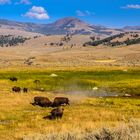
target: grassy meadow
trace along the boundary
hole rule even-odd
[[[96,139],[96,133],[100,133],[103,128],[108,129],[111,131],[110,133],[111,137],[117,137],[123,140],[127,138],[138,140],[140,138],[139,134],[140,130],[140,99],[138,98],[140,94],[140,69],[111,69],[113,70],[101,69],[102,70],[94,69],[89,71],[85,70],[49,70],[40,70],[0,70],[0,130],[0,140],[14,140],[18,139],[29,140],[44,140],[48,139],[53,140],[57,138],[60,139],[70,139],[74,140],[79,139],[92,140]],[[43,96],[48,97],[52,100],[57,96],[66,96],[70,98],[71,104],[70,106],[66,106],[64,112],[64,117],[60,120],[44,120],[43,117],[50,114],[51,108],[42,108],[37,106],[33,106],[30,104],[35,96]],[[95,91],[97,95],[101,92],[112,95],[112,93],[123,95],[126,94],[130,94],[137,98],[111,97],[106,98],[98,97],[96,98],[90,95],[86,95],[87,91],[92,93],[95,86],[99,88]],[[29,87],[29,93],[12,93],[11,88],[16,85],[22,87]],[[8,79],[13,76],[18,78],[18,82],[13,82]],[[40,80],[40,82],[37,86],[33,81],[36,80]],[[42,92],[35,88],[42,88],[46,91]],[[56,74],[56,77],[49,76],[53,73]],[[119,132],[117,134],[112,132]],[[128,136],[127,133],[129,133],[129,137]]]
[[[65,71],[59,70],[55,71],[39,71],[35,70],[15,71],[7,71],[9,72],[0,71],[0,82],[2,86],[3,84],[2,90],[11,91],[11,87],[15,85],[18,86],[23,87],[27,87],[31,90],[35,90],[37,88],[42,88],[46,91],[79,91],[77,90],[83,91],[87,90],[91,92],[94,87],[97,87],[111,93],[112,92],[120,93],[124,94],[139,95],[140,93],[140,70],[138,69],[134,70],[130,69],[126,70],[106,70],[80,71],[72,70],[68,71],[64,70]],[[9,81],[9,77],[14,77],[12,76],[19,78],[18,82],[13,82]],[[39,80],[41,82],[36,85],[34,82],[35,80]],[[55,77],[51,76],[51,74],[56,74],[57,76]]]

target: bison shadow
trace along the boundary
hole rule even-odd
[[[45,119],[51,120],[55,120],[55,117],[51,116],[53,115],[49,115],[42,118],[44,119],[47,120]]]

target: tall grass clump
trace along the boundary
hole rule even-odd
[[[23,140],[140,140],[140,122],[135,120],[129,120],[131,121],[127,124],[119,126],[121,127],[113,128],[104,128],[101,130],[87,130],[80,132],[72,131],[74,132],[53,133],[45,135],[41,134],[38,134],[27,136],[24,137]]]

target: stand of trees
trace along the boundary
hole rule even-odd
[[[140,38],[133,39],[129,39],[129,38],[125,41],[123,42],[127,45],[138,44],[140,43]]]
[[[89,42],[87,42],[84,44],[82,45],[85,46],[89,45],[92,46],[97,46],[102,44],[105,45],[115,47],[113,46],[127,45],[127,46],[130,45],[135,44],[139,44],[140,43],[140,39],[138,34],[135,34],[131,35],[135,38],[131,39],[127,38],[126,40],[122,41],[114,41],[114,42],[111,40],[118,38],[122,38],[125,34],[129,34],[127,33],[122,33],[109,37],[106,38],[101,40],[95,40],[94,38],[90,38],[93,40]]]
[[[20,36],[6,35],[0,35],[0,47],[5,47],[14,46],[24,43],[25,41],[31,39],[29,38],[28,38]]]
[[[98,46],[99,45],[108,43],[112,40],[119,37],[120,38],[124,36],[126,34],[124,33],[119,33],[121,34],[114,35],[101,40],[91,41],[84,44],[85,45]]]

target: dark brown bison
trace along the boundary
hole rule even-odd
[[[57,119],[61,119],[62,118],[64,109],[59,107],[54,109],[50,112],[52,114],[45,117],[43,118],[46,119],[51,119],[49,120]]]
[[[31,104],[33,105],[37,105],[43,107],[51,107],[52,106],[52,102],[46,97],[34,97],[34,103]]]
[[[12,82],[19,80],[15,77],[10,77],[12,78],[8,78],[12,81],[14,81]]]
[[[52,103],[52,107],[57,107],[63,105],[69,105],[69,99],[65,97],[56,97],[54,100],[53,105]]]
[[[16,92],[20,92],[21,90],[21,88],[16,86],[15,85],[12,89],[12,91]]]
[[[23,92],[26,93],[28,92],[28,88],[23,88]]]
[[[56,119],[57,118],[62,118],[64,109],[59,107],[57,108],[52,110],[51,113],[52,118]]]

